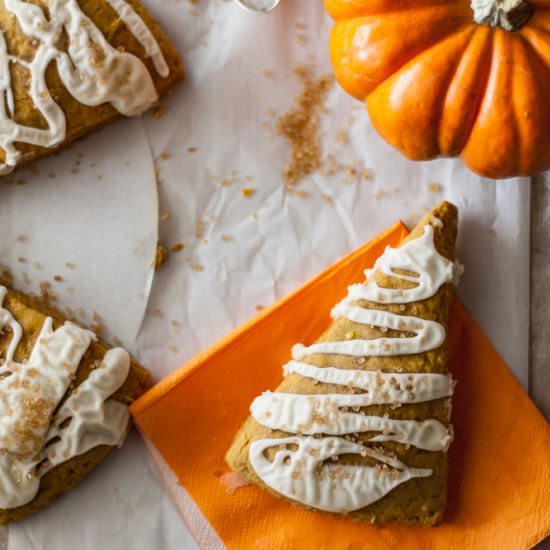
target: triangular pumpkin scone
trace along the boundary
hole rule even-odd
[[[239,431],[226,456],[229,466],[247,480],[296,505],[377,523],[389,522],[434,525],[441,521],[446,501],[447,451],[453,436],[449,420],[453,382],[447,370],[447,326],[455,273],[454,250],[457,231],[457,208],[446,201],[426,215],[406,240],[397,248],[387,248],[372,270],[366,270],[366,283],[350,285],[347,297],[332,310],[333,322],[314,344],[307,346],[298,343],[292,350],[292,359],[284,367],[284,380],[275,392],[267,392],[253,400],[250,416]]]
[[[122,444],[129,428],[130,416],[127,406],[145,391],[149,383],[149,373],[131,359],[123,348],[111,348],[97,339],[94,333],[66,320],[39,299],[27,296],[4,285],[0,282],[0,525],[23,518],[44,508],[58,496],[72,489],[114,448]]]

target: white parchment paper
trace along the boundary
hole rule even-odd
[[[276,116],[288,111],[301,87],[292,71],[299,62],[315,63],[318,76],[329,72],[327,41],[331,23],[320,2],[308,0],[286,1],[272,14],[258,17],[241,11],[230,1],[145,0],[149,9],[161,22],[184,56],[188,79],[165,101],[166,113],[160,120],[149,116],[140,121],[120,121],[116,149],[113,142],[114,125],[93,136],[105,165],[104,177],[131,191],[124,205],[103,203],[104,182],[84,189],[91,211],[108,209],[109,220],[118,214],[125,250],[147,250],[142,254],[129,254],[121,264],[116,254],[100,254],[97,246],[78,263],[102,264],[86,273],[73,296],[62,295],[62,302],[84,304],[101,312],[111,331],[118,334],[158,380],[256,313],[258,307],[269,305],[400,218],[413,224],[423,212],[441,200],[450,199],[459,205],[461,218],[458,253],[466,268],[458,293],[521,382],[527,383],[529,280],[529,187],[526,179],[495,182],[474,176],[455,159],[413,164],[388,147],[372,129],[362,106],[334,85],[326,101],[327,112],[322,116],[323,150],[347,165],[360,158],[360,168],[372,170],[372,179],[342,182],[342,176],[313,175],[298,186],[305,196],[287,195],[280,175],[290,154],[286,142],[271,131]],[[77,490],[37,517],[10,528],[9,550],[33,548],[184,549],[195,547],[160,482],[143,445],[134,437]],[[133,201],[155,187],[142,181],[145,173],[152,179],[151,152],[158,169],[161,221],[159,238],[168,246],[185,241],[185,249],[172,255],[164,268],[155,275],[146,315],[136,340],[133,331],[141,322],[138,293],[147,294],[151,229],[145,230],[143,218]],[[69,233],[76,247],[88,247],[88,240],[109,240],[109,223],[95,224],[93,231],[74,228],[69,220],[82,214],[78,203],[67,217],[56,217],[60,248]],[[29,210],[5,206],[3,200],[0,204],[1,225],[7,232]],[[118,159],[132,149],[145,164],[129,185],[127,167]],[[2,242],[3,257],[18,269],[19,243]],[[51,265],[45,252],[40,262],[54,274],[67,254],[59,253]],[[141,274],[141,289],[129,288],[135,269]],[[346,127],[349,143],[339,145],[336,134]],[[135,144],[142,123],[148,143]],[[50,162],[72,165],[67,153]],[[8,195],[30,193],[30,189],[13,187]],[[241,192],[245,187],[256,190],[248,199]],[[101,290],[108,281],[110,294],[107,301]],[[136,268],[125,263],[138,258],[143,262]]]
[[[55,292],[60,309],[69,308],[85,324],[97,322],[105,326],[104,338],[110,339],[114,335],[128,346],[135,341],[145,310],[154,272],[151,263],[155,256],[158,233],[158,200],[151,156],[141,120],[119,121],[84,140],[78,142],[60,156],[47,159],[38,164],[35,171],[21,170],[8,178],[16,184],[0,187],[0,263],[10,269],[18,287],[29,292],[39,293],[41,281],[51,283],[50,292]]]

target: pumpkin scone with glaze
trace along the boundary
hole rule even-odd
[[[64,319],[39,300],[0,285],[0,524],[21,519],[44,508],[58,496],[76,486],[93,467],[103,460],[112,448],[122,445],[129,428],[130,416],[127,406],[145,391],[149,383],[149,373],[131,359],[123,348],[111,348],[97,339],[94,333]]]
[[[4,99],[0,105],[0,174],[7,174],[17,166],[46,155],[120,115],[131,116],[141,115],[151,107],[183,77],[184,71],[179,55],[158,24],[136,0],[0,0],[0,90]]]
[[[457,266],[453,260],[457,229],[457,208],[446,201],[426,215],[397,249],[388,247],[366,274],[366,282],[349,286],[348,294],[332,311],[333,322],[314,344],[293,346],[292,359],[284,367],[284,380],[274,392],[267,391],[252,402],[250,416],[237,434],[225,457],[229,466],[248,481],[295,505],[375,523],[393,522],[431,526],[441,522],[446,502],[447,452],[452,439],[450,415],[454,383],[447,369],[447,324]]]

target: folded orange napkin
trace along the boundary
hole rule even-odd
[[[274,389],[282,379],[282,365],[288,360],[292,344],[312,341],[328,326],[331,307],[345,296],[348,284],[363,280],[363,269],[371,266],[387,245],[395,245],[408,233],[404,225],[398,223],[220,341],[180,368],[134,403],[131,409],[139,428],[163,465],[168,467],[184,489],[172,486],[183,515],[202,546],[208,550],[223,543],[228,549],[304,550],[337,549],[356,550],[380,550],[398,548],[425,550],[481,549],[518,550],[530,548],[550,533],[550,427],[461,304],[455,300],[449,334],[451,370],[458,383],[454,399],[453,420],[456,437],[450,452],[449,502],[444,524],[436,529],[393,525],[378,527],[295,508],[253,486],[230,487],[231,476],[223,458],[236,432],[248,414],[252,399],[267,389]]]

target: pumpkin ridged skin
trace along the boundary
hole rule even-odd
[[[413,160],[427,160],[442,156],[460,156],[471,170],[485,177],[503,178],[536,173],[550,168],[550,0],[529,0],[534,13],[524,26],[513,32],[474,23],[470,0],[325,0],[326,9],[335,21],[330,40],[330,53],[337,80],[348,93],[365,102],[373,124],[383,139]]]

